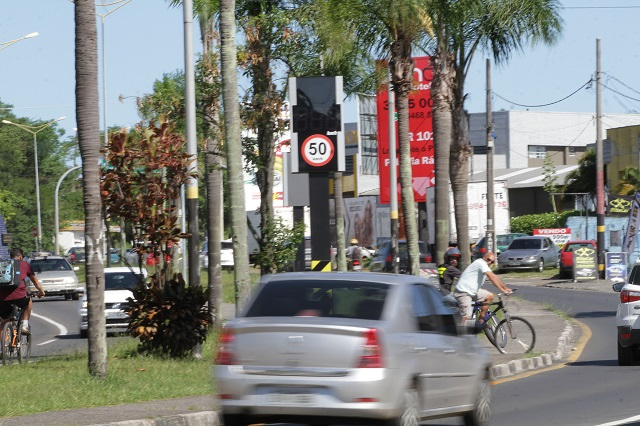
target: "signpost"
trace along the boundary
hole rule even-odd
[[[290,93],[290,100],[292,108],[291,119],[291,169],[292,173],[309,173],[311,246],[311,269],[317,271],[332,271],[331,257],[329,193],[329,172],[345,172],[344,136],[341,107],[343,96],[342,76],[336,77],[311,77],[299,78],[293,77],[289,79]]]
[[[573,272],[574,280],[594,280],[599,278],[597,253],[595,249],[587,247],[582,247],[573,251]]]

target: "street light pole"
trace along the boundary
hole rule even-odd
[[[55,237],[55,243],[54,252],[56,255],[60,255],[59,242],[59,203],[58,199],[59,191],[60,186],[63,180],[67,175],[73,171],[81,168],[83,166],[75,166],[68,170],[60,177],[58,181],[55,189],[54,210]]]
[[[34,32],[29,34],[28,34],[20,38],[5,42],[0,43],[0,51],[1,51],[7,48],[13,44],[19,41],[29,38],[35,37],[39,35],[39,33],[38,32]]]
[[[6,120],[2,120],[2,123],[13,125],[26,131],[33,135],[35,171],[36,194],[38,229],[38,235],[36,241],[36,250],[40,252],[41,246],[42,230],[40,198],[39,181],[39,167],[38,162],[37,139],[37,134],[41,131],[47,128],[54,123],[65,119],[67,117],[61,117],[39,126],[28,126]]]

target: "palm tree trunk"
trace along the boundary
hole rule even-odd
[[[212,95],[203,101],[203,118],[205,130],[205,177],[207,216],[208,262],[209,313],[215,330],[222,326],[221,312],[222,302],[222,269],[220,263],[221,240],[223,239],[223,185],[221,153],[220,109],[219,90],[206,91]],[[217,70],[218,58],[213,52],[215,22],[213,18],[202,22],[203,44],[204,51],[202,61],[207,61],[206,69],[211,73],[204,77],[209,88],[215,87],[216,83],[214,74],[218,74]]]
[[[102,230],[99,159],[100,149],[98,76],[97,33],[94,2],[90,0],[76,0],[74,9],[75,13],[76,101],[76,117],[78,128],[78,136],[83,168],[82,173],[85,217],[86,285],[88,304],[88,361],[89,373],[94,377],[104,380],[107,376],[107,360],[106,327],[104,312],[104,237]]]
[[[419,267],[420,263],[419,254],[417,218],[412,183],[411,142],[409,136],[409,114],[408,95],[411,87],[413,72],[413,62],[411,58],[411,43],[393,42],[391,50],[391,57],[390,62],[392,82],[397,101],[398,123],[399,170],[402,204],[402,210],[405,218],[404,222],[409,260],[409,274],[419,275]]]
[[[236,309],[242,308],[250,295],[250,284],[248,250],[242,159],[241,132],[238,95],[237,72],[237,56],[235,41],[235,0],[221,0],[220,24],[221,34],[221,63],[222,91],[225,120],[225,132],[231,223],[234,252],[234,276],[236,295]]]
[[[460,264],[461,268],[466,268],[470,262],[471,257],[470,252],[469,227],[468,193],[469,171],[469,162],[472,149],[469,140],[469,125],[466,113],[463,109],[462,99],[459,92],[456,87],[455,94],[455,103],[453,111],[453,132],[452,145],[450,155],[450,177],[453,194],[458,247],[462,255]],[[488,193],[487,202],[493,202],[493,198]]]
[[[453,136],[453,127],[452,112],[454,76],[453,59],[446,44],[447,39],[444,33],[444,28],[440,27],[438,30],[440,34],[438,38],[439,44],[433,57],[434,77],[431,88],[431,96],[433,100],[433,117],[434,145],[436,162],[435,167],[435,248],[434,259],[435,263],[441,263],[445,252],[449,244],[450,235],[449,182],[450,149]]]

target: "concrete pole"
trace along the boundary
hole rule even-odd
[[[486,114],[487,144],[486,158],[487,162],[487,170],[486,172],[487,186],[486,200],[487,206],[486,248],[488,253],[495,252],[495,223],[494,225],[495,213],[494,184],[494,144],[492,114],[491,93],[491,74],[490,59],[486,59]]]
[[[388,87],[388,107],[389,157],[390,163],[389,167],[390,187],[390,206],[391,244],[393,256],[392,259],[392,265],[394,273],[398,273],[398,264],[397,260],[398,256],[398,197],[397,193],[396,140],[395,109],[395,96],[391,81],[391,74],[390,72]]]
[[[597,223],[597,239],[598,261],[598,270],[600,278],[604,278],[604,260],[605,240],[604,236],[605,228],[604,177],[603,152],[602,127],[601,121],[602,117],[601,96],[601,72],[600,61],[601,57],[600,52],[600,39],[596,39],[596,46],[596,131],[597,135],[596,144],[596,175]]]
[[[187,0],[183,1],[184,17],[185,94],[187,153],[193,160],[188,171],[195,174],[197,170],[197,143],[195,105],[195,83],[193,37],[193,0]],[[194,286],[199,286],[199,258],[198,254],[199,242],[198,217],[198,182],[196,178],[190,178],[186,184],[186,203],[188,227],[188,231],[191,235],[188,240],[189,285]]]

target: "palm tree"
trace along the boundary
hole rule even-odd
[[[76,1],[74,9],[75,16],[76,98],[76,115],[79,143],[82,161],[82,176],[84,196],[85,223],[86,273],[86,286],[89,320],[88,359],[89,373],[96,378],[105,379],[107,375],[107,361],[106,328],[104,312],[104,273],[103,269],[104,249],[104,237],[102,233],[99,160],[100,154],[100,142],[98,78],[97,32],[94,1]]]
[[[242,307],[250,295],[250,285],[245,204],[242,162],[241,127],[238,97],[237,68],[235,37],[235,0],[221,0],[220,16],[222,93],[224,113],[224,122],[228,175],[232,235],[234,250],[234,268],[236,292],[236,308]]]
[[[451,54],[455,55],[455,81],[453,95],[453,137],[450,154],[450,171],[451,183],[454,194],[454,204],[458,234],[458,244],[463,254],[462,259],[469,259],[468,212],[466,207],[468,203],[467,193],[469,170],[468,164],[472,152],[469,140],[467,114],[464,109],[465,94],[464,85],[474,54],[480,48],[490,53],[497,64],[507,62],[514,50],[522,50],[526,43],[535,44],[539,42],[550,44],[554,42],[560,34],[562,22],[558,12],[560,5],[558,0],[467,0],[456,2],[444,1],[446,13],[447,40]],[[434,123],[434,137],[438,138]],[[442,159],[437,157],[436,166]],[[436,187],[440,183],[436,179]]]
[[[413,81],[412,47],[425,38],[431,27],[431,22],[424,13],[428,0],[328,0],[318,2],[323,10],[330,12],[334,24],[330,28],[334,35],[328,35],[323,39],[332,54],[357,50],[349,46],[349,39],[359,50],[364,64],[371,56],[388,60],[391,85],[396,97],[396,106],[398,117],[399,170],[402,201],[402,210],[405,218],[416,218],[416,208],[413,195],[409,130],[409,110],[408,97]],[[419,274],[418,228],[416,220],[404,220],[408,246],[410,273]],[[320,30],[325,23],[318,19],[317,24]]]
[[[632,166],[627,166],[622,172],[621,177],[614,189],[614,193],[618,195],[634,195],[640,188],[640,168]]]

